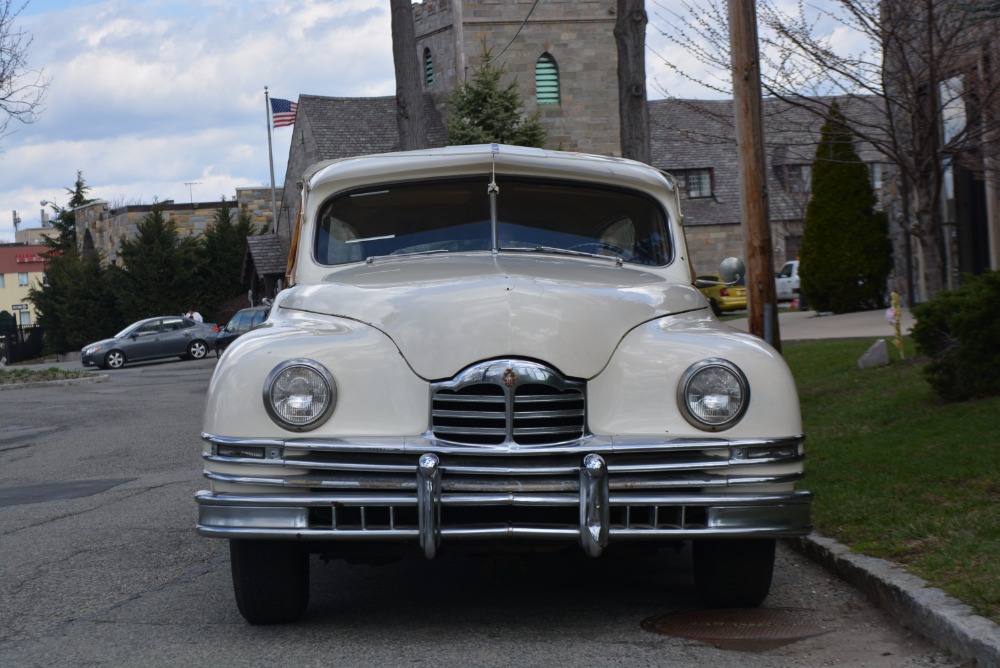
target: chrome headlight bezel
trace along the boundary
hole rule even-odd
[[[267,376],[263,389],[263,402],[269,417],[282,428],[298,432],[314,430],[322,424],[331,416],[337,401],[337,387],[332,375],[323,365],[313,359],[297,358],[284,361],[276,366]],[[301,373],[305,374],[309,382],[318,383],[325,393],[327,398],[325,405],[315,414],[301,421],[290,420],[276,407],[275,392],[281,390],[278,383],[283,380],[289,380],[286,372]]]
[[[740,368],[730,361],[719,358],[707,358],[692,364],[682,375],[677,388],[677,402],[680,412],[688,423],[702,430],[715,432],[731,428],[740,421],[747,411],[750,400],[750,385],[745,375]],[[727,392],[718,392],[716,396],[726,394],[728,403],[735,400],[739,402],[735,409],[728,407],[726,414],[714,419],[709,418],[694,405],[698,402],[691,399],[695,396],[705,397],[693,387],[697,380]],[[728,389],[722,386],[729,383]]]

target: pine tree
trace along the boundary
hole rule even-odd
[[[63,250],[76,247],[76,239],[75,208],[95,201],[87,196],[91,188],[86,185],[81,171],[78,170],[76,181],[73,188],[65,188],[66,192],[70,197],[67,205],[64,209],[53,203],[51,207],[56,215],[51,220],[52,227],[58,231],[58,235],[47,238],[46,243],[50,248]]]
[[[212,314],[227,300],[244,292],[246,288],[242,279],[243,262],[246,251],[246,237],[252,235],[255,227],[246,206],[242,207],[235,222],[233,207],[223,198],[222,205],[215,215],[214,224],[206,229],[201,249],[204,270],[201,282],[206,287],[206,302],[203,307],[207,313]]]
[[[455,145],[498,143],[543,148],[547,136],[536,115],[525,119],[521,112],[523,106],[516,79],[503,88],[500,83],[504,73],[504,66],[495,66],[490,62],[491,52],[485,47],[482,56],[483,64],[474,70],[471,83],[462,83],[450,97],[448,127],[449,143]]]
[[[830,111],[830,120],[823,126],[812,169],[812,196],[807,208],[804,233],[800,256],[801,288],[811,307],[819,311],[850,312],[883,305],[885,283],[892,266],[892,248],[888,233],[888,222],[884,213],[875,211],[876,198],[869,179],[868,169],[860,159],[854,145],[854,136],[834,102]]]
[[[180,239],[174,224],[165,219],[163,204],[156,204],[138,225],[135,238],[122,240],[118,256],[125,262],[118,286],[118,297],[121,308],[129,321],[160,315],[180,314],[203,298],[196,286],[200,263],[196,242],[191,239]]]

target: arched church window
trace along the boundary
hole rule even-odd
[[[560,104],[560,98],[558,67],[554,58],[548,53],[543,53],[536,62],[535,75],[537,104],[541,105],[546,104]]]

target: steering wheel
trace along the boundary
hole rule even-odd
[[[610,251],[622,259],[629,261],[633,261],[634,257],[633,253],[622,248],[612,243],[605,241],[596,240],[594,241],[584,242],[570,247],[569,250],[581,250],[587,248],[595,248],[598,250],[606,250]]]

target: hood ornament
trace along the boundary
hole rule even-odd
[[[504,372],[501,377],[506,387],[510,388],[514,386],[518,378],[517,374],[512,367],[508,367]]]

